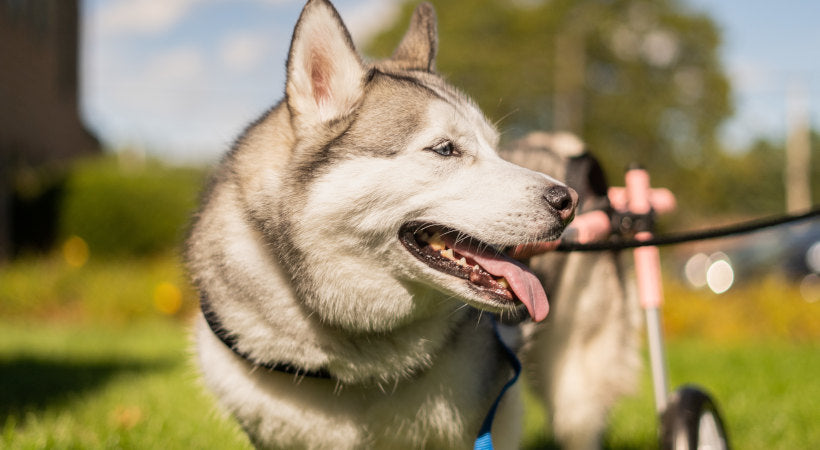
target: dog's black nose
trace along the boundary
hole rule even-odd
[[[573,218],[578,200],[578,194],[572,189],[566,186],[554,185],[547,189],[544,198],[549,205],[557,212],[562,221],[567,222]]]

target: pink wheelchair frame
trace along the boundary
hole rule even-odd
[[[682,386],[670,395],[660,315],[660,308],[663,302],[662,280],[659,252],[657,246],[642,246],[633,250],[639,300],[645,313],[651,370],[656,410],[660,418],[660,447],[664,449],[728,449],[729,445],[723,422],[713,399],[701,388],[691,385]],[[643,227],[632,227],[636,241],[645,241],[653,239],[651,214],[669,212],[676,207],[675,197],[668,189],[651,189],[649,173],[640,168],[632,168],[627,170],[625,188],[614,187],[609,189],[608,195],[612,208],[628,221],[641,220]],[[614,232],[612,218],[605,211],[593,211],[578,216],[568,229],[566,236],[572,236],[572,241],[583,244],[599,241]],[[635,223],[627,223],[628,228]]]

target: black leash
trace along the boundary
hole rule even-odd
[[[797,222],[813,218],[820,215],[820,206],[816,206],[807,212],[798,214],[789,214],[754,220],[715,229],[675,233],[657,237],[644,241],[633,239],[625,239],[616,237],[606,241],[583,244],[564,241],[554,250],[564,252],[583,252],[630,249],[648,246],[659,246],[677,244],[688,242],[718,238],[758,231],[780,225]]]

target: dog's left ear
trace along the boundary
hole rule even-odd
[[[409,28],[391,58],[393,62],[403,69],[412,69],[433,72],[435,68],[435,60],[437,49],[437,21],[434,8],[430,3],[424,2],[417,7],[411,19]]]
[[[287,64],[287,74],[286,91],[288,105],[298,125],[309,127],[324,124],[349,114],[358,103],[363,93],[364,79],[366,72],[348,31],[334,7],[326,0],[311,0],[305,5],[294,32]]]
[[[582,154],[569,158],[566,170],[567,175],[566,183],[578,192],[581,202],[579,211],[584,212],[595,209],[604,208],[608,206],[608,185],[605,174],[597,159],[590,152],[586,151]]]

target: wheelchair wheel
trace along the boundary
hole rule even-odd
[[[671,395],[666,409],[661,418],[661,449],[668,450],[729,450],[729,444],[723,422],[712,398],[705,391],[693,386],[686,386],[677,390]]]

